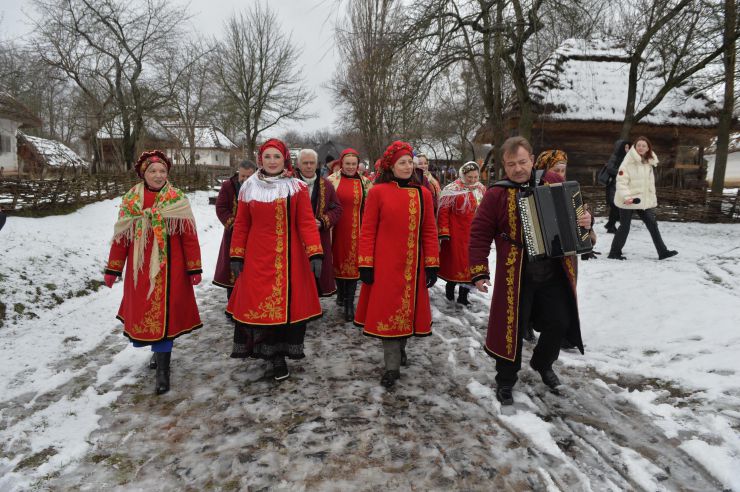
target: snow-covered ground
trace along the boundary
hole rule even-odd
[[[332,299],[322,301],[327,314],[308,328],[306,359],[291,364],[293,375],[280,385],[264,375],[269,366],[263,362],[230,360],[231,326],[223,315],[225,291],[210,284],[222,231],[204,192],[190,194],[197,220],[205,269],[204,282],[195,289],[206,327],[175,342],[171,393],[158,397],[153,394],[153,374],[146,368],[149,352],[128,346],[114,317],[122,294],[120,282],[110,291],[90,281],[100,279],[118,201],[99,202],[70,215],[40,219],[10,218],[0,237],[0,300],[9,308],[0,336],[0,490],[264,490],[740,490],[740,225],[660,223],[667,244],[681,253],[675,258],[659,262],[643,224],[634,222],[622,262],[605,259],[612,236],[603,233],[603,221],[597,221],[599,260],[580,263],[579,297],[586,355],[564,352],[555,367],[567,387],[551,394],[526,364],[532,347],[527,344],[513,411],[503,413],[494,396],[494,363],[482,350],[489,298],[473,293],[473,306],[466,311],[445,300],[443,282],[433,288],[434,336],[409,342],[409,362],[394,392],[379,387],[382,356],[377,340],[364,338],[357,329],[340,321]]]

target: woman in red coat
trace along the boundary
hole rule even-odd
[[[169,372],[172,345],[175,338],[202,326],[192,287],[201,281],[201,259],[194,218],[188,201],[183,192],[170,185],[167,178],[172,164],[163,152],[156,150],[143,153],[136,164],[136,172],[144,180],[132,188],[123,196],[105,273],[105,283],[110,288],[126,267],[123,298],[117,317],[124,323],[124,333],[137,347],[149,345],[154,353],[150,366],[157,369],[155,390],[158,395],[170,389]]]
[[[469,267],[468,250],[471,224],[476,210],[486,191],[485,186],[479,182],[479,167],[475,162],[469,161],[461,167],[458,174],[459,178],[445,187],[440,196],[440,206],[438,217],[439,238],[441,242],[440,263],[439,277],[446,281],[446,298],[454,301],[454,292],[456,284],[460,284],[457,302],[464,305],[469,305],[468,296],[469,288],[466,284],[470,284],[472,280]]]
[[[261,169],[245,182],[240,189],[238,209],[231,241],[230,253],[233,273],[237,278],[227,309],[236,323],[233,358],[255,357],[272,360],[274,380],[281,380],[290,376],[285,358],[298,359],[304,358],[303,345],[307,323],[322,314],[317,291],[316,280],[321,274],[323,252],[306,184],[291,176],[290,157],[289,150],[281,140],[269,139],[259,150],[258,159]]]
[[[358,172],[359,160],[359,153],[351,148],[347,148],[340,154],[341,170],[329,176],[329,181],[334,185],[342,209],[342,213],[333,230],[332,248],[334,271],[337,284],[337,304],[344,307],[345,321],[351,322],[354,317],[354,304],[357,282],[359,278],[358,259],[358,243],[366,196],[373,184]]]
[[[355,323],[363,328],[363,334],[383,339],[385,370],[380,383],[386,387],[392,387],[400,376],[400,366],[406,364],[405,347],[408,336],[430,336],[432,320],[428,290],[435,283],[439,264],[439,252],[431,192],[411,179],[414,172],[411,145],[397,140],[386,149],[373,189],[369,193],[363,220],[359,249],[359,269],[362,282]]]

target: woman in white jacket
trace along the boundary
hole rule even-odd
[[[630,227],[633,211],[637,211],[650,233],[660,260],[677,255],[677,251],[668,249],[663,241],[658,228],[655,210],[657,203],[655,185],[654,168],[658,165],[658,160],[648,139],[642,136],[637,138],[621,164],[616,179],[616,191],[614,199],[615,204],[620,210],[620,225],[616,232],[608,258],[623,260],[627,259],[622,255],[622,249],[626,242]]]

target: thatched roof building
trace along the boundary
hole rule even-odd
[[[629,58],[624,48],[605,42],[571,38],[563,43],[531,78],[530,89],[535,106],[536,116],[532,136],[535,152],[556,148],[564,150],[569,154],[569,177],[591,184],[594,175],[608,158],[621,131],[628,91]],[[681,87],[671,90],[654,110],[633,127],[632,136],[644,135],[651,139],[660,161],[659,176],[661,183],[680,186],[703,180],[706,169],[703,165],[702,153],[715,133],[721,106],[710,97],[700,92],[689,82]],[[650,64],[638,84],[636,111],[664,86],[659,72],[663,67]],[[517,109],[513,108],[507,121],[508,132],[514,134],[518,125]],[[482,143],[491,143],[493,139],[489,129],[482,128],[475,139]]]
[[[16,135],[19,161],[20,161],[20,172],[39,177],[62,173],[78,173],[89,168],[89,164],[71,149],[62,143],[57,141],[27,135],[19,130]]]

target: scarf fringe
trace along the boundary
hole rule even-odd
[[[279,199],[289,197],[302,190],[307,188],[307,184],[298,179],[286,176],[279,176],[275,178],[263,177],[257,172],[242,185],[239,194],[239,200],[243,202],[257,201],[258,202],[269,203]]]

